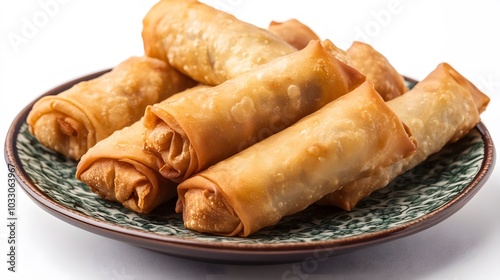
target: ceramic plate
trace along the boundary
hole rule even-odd
[[[327,207],[312,206],[304,211],[285,218],[275,226],[264,229],[248,238],[215,236],[197,233],[184,228],[181,217],[173,211],[174,201],[147,215],[136,214],[119,205],[102,199],[90,192],[88,187],[74,178],[76,163],[42,147],[29,132],[25,121],[32,104],[30,104],[15,119],[8,133],[6,143],[6,160],[15,166],[18,181],[27,194],[43,209],[66,222],[95,233],[142,247],[177,256],[206,261],[230,263],[271,263],[300,261],[312,256],[328,257],[374,244],[401,238],[425,229],[445,219],[461,208],[479,190],[491,173],[494,162],[494,146],[486,128],[481,122],[460,141],[449,145],[417,167],[394,180],[390,185],[362,201],[355,210],[347,212]],[[103,73],[103,71],[64,84],[50,91],[44,95],[56,94],[83,80],[91,79]]]

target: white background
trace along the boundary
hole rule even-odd
[[[359,1],[283,1],[213,0],[208,3],[232,13],[241,19],[266,28],[270,20],[284,20],[295,17],[309,25],[324,39],[329,38],[340,47],[347,48],[353,40],[362,40],[371,44],[388,58],[402,74],[421,80],[441,62],[448,62],[490,96],[491,103],[482,117],[494,140],[499,140],[500,81],[498,28],[500,24],[499,8],[495,1],[478,0],[470,1],[419,1],[397,0]],[[112,67],[131,55],[143,55],[141,36],[142,18],[156,1],[122,0],[91,1],[61,0],[7,0],[0,2],[1,24],[0,50],[1,80],[1,108],[0,135],[5,136],[12,120],[28,103],[46,91],[68,80],[99,70]],[[204,263],[168,256],[95,235],[61,221],[45,212],[33,203],[18,186],[17,195],[18,235],[17,273],[7,273],[7,168],[3,160],[0,166],[0,256],[0,279],[137,279],[280,279],[293,264],[258,266],[242,266]],[[405,238],[342,255],[320,262],[312,274],[302,275],[304,279],[491,279],[500,275],[500,188],[500,171],[497,170],[473,199],[452,217],[429,229]],[[49,10],[44,3],[53,3]]]

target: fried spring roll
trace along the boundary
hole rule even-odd
[[[144,18],[142,35],[146,55],[167,61],[180,71],[200,82],[209,85],[216,85],[247,72],[260,65],[280,56],[295,52],[295,48],[269,31],[239,20],[231,15],[194,0],[162,0],[155,5]]]
[[[366,78],[356,70],[338,60],[324,48],[319,41],[313,41],[305,49],[279,58],[248,73],[211,88],[204,88],[172,101],[167,101],[147,107],[145,115],[145,148],[158,157],[159,169],[162,175],[175,181],[179,182],[204,169],[283,129],[335,99],[349,92],[361,84]]]
[[[375,170],[389,165],[415,152],[416,145],[405,126],[374,89],[370,82],[365,82],[355,90],[332,102],[286,129],[262,141],[186,180],[178,186],[178,199],[176,211],[182,211],[185,227],[196,231],[231,236],[247,236],[267,226],[272,226],[285,216],[301,211],[327,194],[348,182],[371,175]]]
[[[352,44],[348,50],[344,51],[338,48],[329,40],[324,40],[323,45],[339,59],[352,66],[361,72],[366,75],[367,80],[373,83],[378,93],[387,101],[392,99],[402,94],[408,90],[403,76],[399,74],[396,70],[384,56],[368,44],[356,41]],[[272,22],[267,29],[300,50],[305,47],[309,41],[319,38],[308,26],[295,19],[292,19],[284,22]]]
[[[285,21],[281,22],[272,21],[269,26],[268,29],[270,32],[281,38],[299,50],[300,50],[306,47],[310,41],[315,40],[320,40],[319,36],[310,28],[306,25],[296,19],[290,19]]]
[[[374,84],[375,88],[386,102],[387,101],[401,95],[408,90],[403,76],[399,74],[396,70],[385,57],[370,45],[362,42],[355,41],[347,50],[346,52],[352,66],[362,73],[366,75],[367,80],[372,82]]]
[[[117,66],[111,71],[97,78],[79,83],[67,90],[57,95],[43,97],[35,103],[27,119],[30,131],[43,145],[62,154],[70,159],[77,160],[91,147],[114,132],[137,121],[143,116],[146,106],[162,101],[169,96],[194,84],[194,82],[161,60],[144,57],[131,57]]]
[[[148,213],[159,205],[176,196],[176,184],[165,178],[158,173],[154,156],[143,151],[143,145],[142,134],[144,129],[142,119],[130,126],[117,131],[91,148],[81,159],[77,167],[76,178],[88,185],[92,191],[105,199],[118,202],[127,208],[139,213]]]
[[[359,201],[368,196],[373,192],[384,187],[399,175],[413,168],[422,162],[428,157],[442,149],[447,143],[456,141],[469,132],[480,120],[480,115],[486,108],[489,98],[448,64],[442,63],[423,80],[416,85],[413,89],[401,96],[387,102],[389,106],[410,128],[418,144],[417,153],[393,165],[380,170],[372,176],[355,181],[344,186],[340,189],[324,197],[319,203],[325,205],[334,205],[347,210],[352,210]]]

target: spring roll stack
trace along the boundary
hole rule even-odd
[[[146,129],[144,135],[146,149],[158,156],[160,174],[179,182],[217,162],[224,159],[277,132],[294,123],[301,118],[319,109],[331,101],[351,91],[364,81],[365,77],[353,68],[338,60],[317,41],[312,41],[305,49],[276,59],[251,71],[212,88],[205,88],[171,102],[169,100],[148,107],[145,114],[144,124]]]
[[[370,175],[377,169],[390,165],[414,152],[416,145],[406,128],[400,120],[388,107],[370,82],[366,82],[358,88],[309,115],[290,127],[252,146],[232,157],[216,164],[180,184],[177,211],[182,211],[185,226],[198,231],[231,236],[247,236],[266,226],[273,225],[285,216],[301,211],[324,196],[346,183]]]
[[[314,31],[299,21],[272,22],[267,30],[239,20],[231,15],[194,0],[160,0],[144,17],[142,34],[145,56],[129,58],[109,72],[95,79],[81,83],[55,96],[44,97],[35,104],[27,120],[31,132],[42,144],[78,162],[75,176],[102,198],[119,203],[134,212],[149,213],[158,206],[177,196],[176,211],[182,214],[185,227],[200,232],[219,235],[246,237],[316,203],[352,210],[361,199],[386,185],[398,175],[414,167],[448,143],[458,140],[477,124],[489,101],[488,97],[445,62],[409,91],[403,78],[383,55],[367,44],[355,41],[345,52],[328,39],[321,41]]]

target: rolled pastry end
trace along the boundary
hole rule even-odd
[[[354,67],[362,73],[366,75],[366,79],[374,84],[376,90],[382,97],[386,101],[396,98],[409,90],[406,84],[403,76],[399,74],[392,64],[390,63],[386,57],[372,47],[371,45],[357,41],[354,41],[350,47],[346,50],[347,56]]]
[[[469,91],[476,105],[477,109],[480,115],[486,108],[490,101],[490,98],[482,92],[473,84],[467,79],[458,72],[450,65],[447,63],[440,63],[437,67],[437,69],[442,69],[442,71],[448,72],[450,76],[452,76],[455,81]]]
[[[189,139],[185,136],[174,129],[162,120],[156,117],[154,112],[155,110],[154,106],[150,106],[146,111],[146,119],[145,124],[147,129],[144,135],[144,149],[157,157],[157,164],[160,174],[166,178],[176,182],[184,181],[187,172],[195,168],[197,162],[196,157],[191,155],[192,151]],[[148,121],[151,119],[156,119],[153,121]]]
[[[41,144],[63,155],[68,158],[75,160],[79,160],[83,154],[87,151],[89,147],[95,144],[95,134],[86,126],[91,126],[90,123],[77,108],[51,97],[48,97],[41,100],[34,108],[40,108],[40,111],[33,110],[28,117],[27,121],[30,131],[37,139]],[[57,111],[58,107],[67,106],[73,110],[73,114],[80,118],[74,118],[63,112]],[[44,108],[56,108],[51,112],[46,112]]]
[[[179,198],[176,207],[176,212],[182,212],[184,226],[189,229],[200,232],[209,233],[217,235],[230,236],[238,235],[243,230],[243,224],[232,208],[222,195],[216,192],[206,189],[195,188],[185,189],[186,190],[179,189]],[[191,179],[202,179],[198,177]]]
[[[151,182],[150,178],[131,164],[110,159],[100,159],[90,166],[85,171],[76,174],[77,178],[89,186],[94,193],[107,200],[118,202],[127,208],[139,213],[148,213],[161,203],[174,196],[176,191],[169,191],[166,186],[159,186],[159,182]]]

